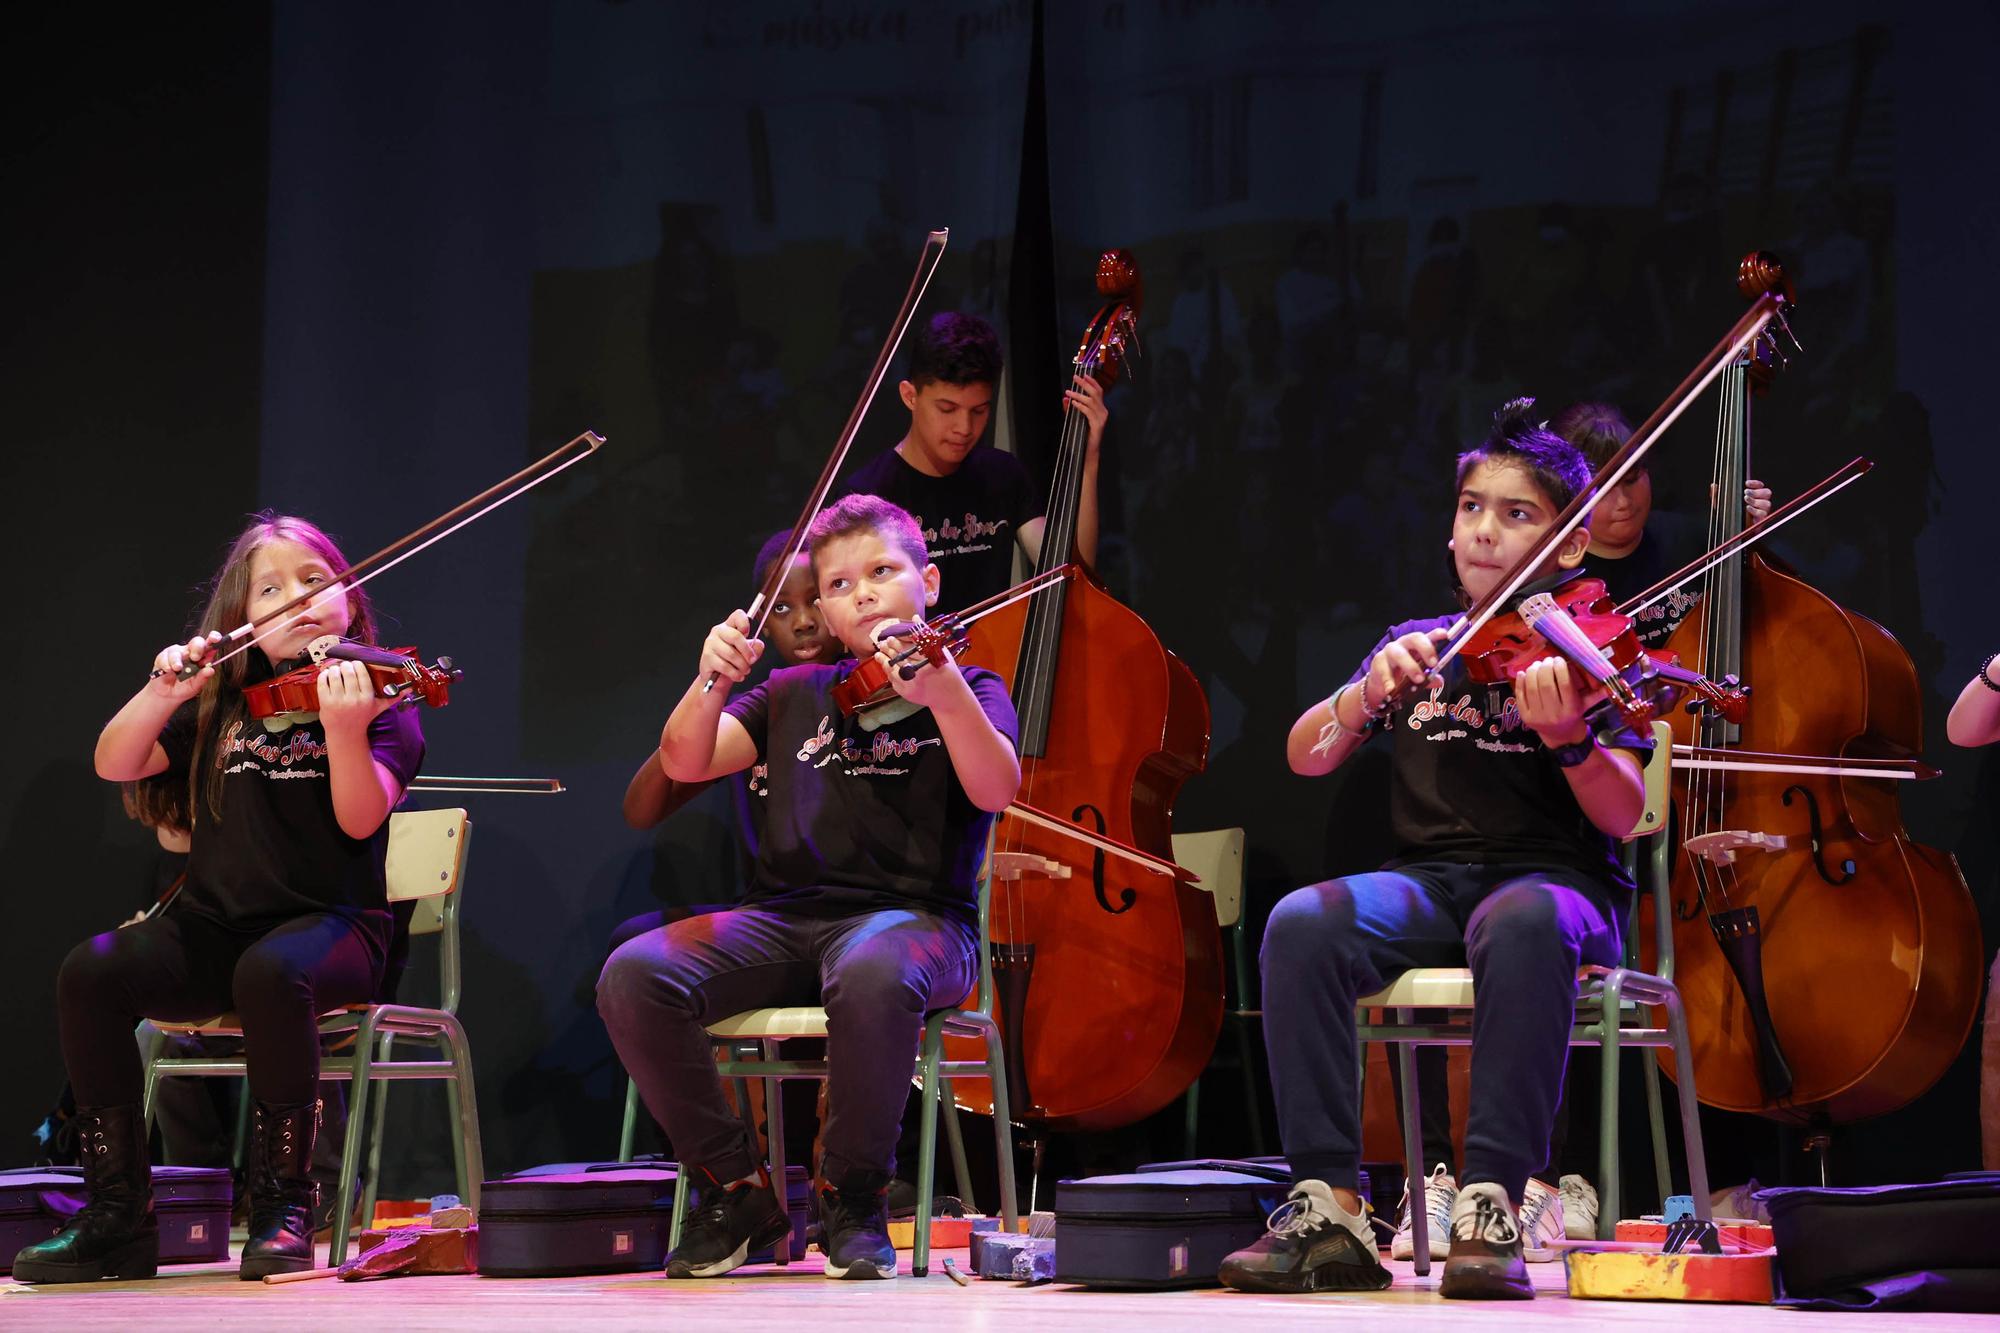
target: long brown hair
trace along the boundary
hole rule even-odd
[[[252,516],[252,521],[235,540],[210,583],[209,596],[198,623],[199,631],[228,631],[247,622],[252,562],[258,550],[276,541],[290,541],[311,550],[336,573],[347,569],[347,560],[326,532],[306,519],[265,510]],[[199,695],[195,740],[189,776],[189,812],[198,818],[204,806],[210,818],[221,819],[223,756],[217,753],[222,738],[244,722],[246,713],[242,692],[252,670],[252,649],[225,661]],[[369,644],[377,642],[372,604],[364,590],[350,589],[347,594],[349,613],[347,637]]]

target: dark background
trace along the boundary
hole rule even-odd
[[[12,15],[7,52],[6,540],[15,602],[4,686],[17,714],[0,788],[13,918],[0,940],[0,980],[17,1049],[0,1098],[0,1162],[28,1160],[28,1132],[62,1081],[52,1026],[53,973],[66,948],[137,905],[150,845],[88,768],[92,737],[183,622],[243,513],[266,504],[315,518],[361,555],[588,427],[610,437],[600,456],[374,585],[401,637],[468,668],[452,708],[426,717],[431,772],[560,775],[566,796],[475,799],[465,1016],[476,1050],[489,1172],[613,1153],[622,1082],[590,997],[606,934],[634,912],[728,893],[728,811],[704,802],[648,837],[623,828],[617,799],[691,670],[704,628],[740,601],[760,537],[789,520],[859,387],[927,229],[949,224],[953,243],[927,306],[985,313],[1009,341],[1011,390],[998,432],[1045,475],[1060,364],[1090,308],[1094,252],[1129,245],[1148,275],[1143,362],[1113,399],[1104,478],[1105,576],[1204,680],[1215,716],[1212,768],[1185,788],[1179,827],[1247,826],[1252,925],[1287,888],[1377,860],[1378,769],[1308,785],[1283,769],[1282,732],[1395,619],[1440,609],[1448,460],[1505,397],[1610,398],[1641,418],[1734,319],[1736,258],[1770,247],[1799,269],[1804,358],[1758,413],[1756,469],[1784,498],[1865,451],[1877,473],[1789,531],[1785,551],[1823,590],[1893,630],[1927,683],[1928,755],[1947,775],[1905,796],[1912,834],[1957,854],[1996,939],[1995,762],[1944,745],[1944,709],[1994,642],[1987,315],[1996,306],[1995,19],[1986,7],[1539,3],[1461,8],[1094,0],[1051,6],[1046,37],[1031,3],[461,3],[219,5],[137,15],[49,8]],[[1977,1164],[1976,1073],[1972,1051],[1909,1109],[1842,1133],[1837,1168],[1847,1181],[1914,1179]],[[1694,407],[1654,456],[1661,505],[1703,504],[1713,400]],[[388,1190],[436,1185],[443,1148],[415,1119],[437,1093],[401,1092]],[[885,393],[854,452],[859,461],[895,441],[901,411]],[[1209,1149],[1239,1147],[1226,1096],[1210,1096]]]

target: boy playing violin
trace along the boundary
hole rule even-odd
[[[897,1133],[923,1017],[966,996],[977,974],[976,880],[993,816],[1013,799],[1020,781],[1013,704],[997,674],[944,659],[909,678],[888,672],[900,703],[870,716],[871,728],[843,717],[831,694],[854,664],[787,666],[725,705],[725,689],[703,690],[709,676],[743,682],[763,649],[740,610],[708,632],[697,675],[665,724],[659,749],[666,772],[677,782],[700,782],[769,762],[763,832],[746,901],[733,909],[683,920],[630,940],[612,955],[599,982],[599,1007],[621,1059],[702,1189],[700,1200],[665,1268],[670,1278],[723,1275],[787,1231],[787,1217],[746,1133],[725,1100],[703,1024],[752,1007],[821,1003],[828,1012],[828,1104],[818,1194],[827,1277],[884,1278],[896,1275],[883,1195],[893,1173]],[[846,496],[813,520],[808,543],[826,628],[857,657],[889,656],[901,647],[884,629],[920,618],[939,596],[940,579],[914,518],[878,496]]]
[[[1360,1142],[1356,1001],[1412,967],[1470,965],[1476,990],[1464,1180],[1452,1210],[1442,1293],[1448,1297],[1529,1297],[1519,1216],[1530,1171],[1544,1160],[1573,1017],[1577,966],[1618,962],[1621,918],[1632,886],[1617,861],[1614,840],[1630,830],[1644,805],[1641,765],[1631,753],[1598,743],[1585,719],[1587,698],[1560,657],[1534,662],[1501,702],[1469,686],[1459,659],[1436,669],[1454,615],[1394,625],[1345,684],[1296,720],[1286,750],[1293,771],[1311,777],[1338,769],[1376,729],[1390,733],[1392,824],[1400,851],[1382,870],[1328,881],[1290,893],[1271,914],[1263,946],[1266,1030],[1283,1145],[1294,1187],[1261,1240],[1225,1260],[1220,1279],[1236,1289],[1272,1292],[1381,1289],[1389,1284],[1357,1187]],[[1579,451],[1528,419],[1526,401],[1504,408],[1488,441],[1460,457],[1451,548],[1462,588],[1476,599],[1500,584],[1592,477]],[[1580,526],[1546,556],[1523,592],[1554,587],[1582,563],[1590,533]]]
[[[1038,560],[1045,523],[1044,505],[1019,458],[1000,449],[978,447],[988,425],[1004,361],[1000,341],[991,326],[975,315],[943,311],[917,330],[899,395],[911,414],[908,434],[893,448],[861,467],[841,485],[843,493],[873,494],[895,503],[913,515],[929,546],[929,556],[949,578],[954,606],[969,606],[1012,586],[1013,550],[1017,540],[1032,567]],[[1099,450],[1108,416],[1101,385],[1089,375],[1078,375],[1064,397],[1089,423],[1080,486],[1076,544],[1086,563],[1097,556]]]

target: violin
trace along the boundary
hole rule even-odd
[[[312,662],[275,678],[245,686],[243,691],[250,718],[266,719],[289,715],[311,715],[319,712],[318,679],[328,661],[359,661],[367,670],[373,685],[381,696],[442,707],[449,702],[449,686],[463,676],[448,657],[440,657],[435,665],[425,666],[416,656],[414,647],[384,649],[327,635],[307,645]]]
[[[848,676],[835,684],[831,694],[844,716],[851,717],[899,698],[890,683],[891,669],[903,680],[911,680],[925,664],[935,667],[944,665],[947,653],[955,656],[967,646],[971,625],[985,616],[1053,587],[1075,574],[1074,564],[1065,564],[1046,571],[967,608],[918,623],[895,623],[881,627],[878,637],[900,639],[906,645],[886,662],[879,656],[862,658]]]
[[[1526,596],[1514,611],[1497,614],[1466,640],[1462,652],[1470,680],[1487,686],[1509,684],[1536,662],[1555,654],[1567,660],[1576,687],[1601,689],[1603,697],[1586,711],[1585,721],[1600,740],[1646,737],[1653,722],[1686,698],[1689,712],[1705,706],[1727,721],[1741,723],[1748,710],[1748,690],[1730,675],[1718,682],[1682,666],[1674,653],[1649,654],[1640,647],[1632,618],[1614,610],[1604,581],[1580,577],[1552,591]]]

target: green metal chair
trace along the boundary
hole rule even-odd
[[[1647,802],[1624,853],[1641,891],[1654,894],[1658,975],[1637,970],[1636,900],[1625,924],[1625,960],[1619,968],[1581,968],[1571,1045],[1597,1045],[1602,1049],[1600,1090],[1599,1239],[1612,1239],[1620,1212],[1618,1116],[1621,1048],[1668,1048],[1675,1054],[1682,1133],[1696,1215],[1704,1221],[1712,1217],[1686,1017],[1673,976],[1672,912],[1669,897],[1674,852],[1668,835],[1670,731],[1665,723],[1655,723],[1655,753],[1646,770]],[[1393,1043],[1403,1092],[1401,1112],[1416,1274],[1429,1273],[1428,1219],[1415,1051],[1423,1045],[1470,1045],[1474,985],[1468,968],[1429,968],[1406,971],[1382,990],[1357,1001],[1359,1041]],[[1662,1198],[1671,1192],[1658,1061],[1642,1056],[1657,1184]],[[1418,1021],[1420,1010],[1449,1010],[1440,1022]],[[1653,1022],[1654,1008],[1665,1009],[1665,1025]],[[1387,1011],[1383,1021],[1370,1021],[1369,1010]],[[1636,854],[1639,841],[1650,838],[1642,860]]]
[[[935,1186],[935,1151],[940,1105],[952,1106],[944,1122],[961,1195],[970,1205],[973,1195],[956,1107],[950,1103],[950,1079],[975,1075],[991,1079],[1002,1216],[1008,1229],[1015,1229],[1018,1220],[1010,1124],[1005,1085],[1005,1061],[999,1029],[993,1016],[994,994],[988,924],[990,877],[982,876],[978,892],[979,980],[971,1008],[937,1010],[926,1018],[913,1076],[923,1089],[919,1139],[918,1193],[911,1270],[918,1278],[928,1275],[931,1207]],[[780,1044],[789,1039],[826,1037],[826,1012],[819,1006],[756,1008],[708,1024],[707,1031],[722,1052],[717,1069],[724,1078],[764,1078],[770,1177],[780,1190],[786,1178],[781,1080],[827,1078],[826,1059],[789,1061],[779,1058]],[[978,1060],[946,1060],[942,1040],[947,1036],[981,1038],[985,1044],[985,1057]],[[677,1246],[689,1201],[689,1177],[684,1173],[677,1179],[670,1243]],[[637,1095],[628,1089],[626,1126],[621,1145],[628,1153]],[[789,1263],[789,1238],[777,1242],[776,1262]]]
[[[353,1037],[352,1057],[324,1059],[319,1077],[353,1084],[337,1198],[352,1200],[364,1138],[369,1141],[364,1220],[372,1218],[377,1189],[388,1083],[405,1080],[444,1080],[454,1133],[451,1140],[458,1193],[476,1211],[484,1171],[469,1045],[456,1013],[461,993],[459,911],[472,825],[464,808],[392,813],[387,858],[387,895],[390,902],[416,902],[408,933],[439,936],[442,995],[439,1008],[384,1004],[354,1006],[323,1015],[318,1026],[322,1039]],[[150,1125],[157,1080],[168,1077],[243,1076],[247,1067],[243,1056],[182,1058],[161,1056],[157,1049],[147,1062],[144,1107]],[[154,1023],[164,1033],[241,1035],[236,1014],[225,1014],[201,1023]],[[336,1265],[345,1260],[351,1227],[351,1207],[337,1206],[329,1262]],[[438,1058],[400,1059],[394,1055],[397,1038],[439,1048]],[[370,1086],[384,1083],[370,1107]]]

